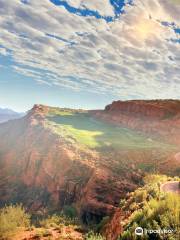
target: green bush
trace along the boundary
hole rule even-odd
[[[179,232],[180,212],[180,195],[173,193],[165,193],[161,191],[161,184],[167,181],[169,177],[162,175],[149,175],[145,177],[145,183],[144,187],[139,188],[133,192],[127,195],[126,200],[121,201],[121,207],[129,216],[128,221],[124,222],[123,229],[124,227],[124,231],[118,240],[134,240],[139,239],[134,233],[136,227],[139,226],[146,229],[174,229],[173,233],[166,235],[164,239],[163,233],[157,234],[145,234],[140,238],[143,240],[151,240],[149,239],[158,240],[163,240],[161,239],[172,240],[179,239],[178,230]],[[172,181],[175,179],[171,178],[170,180]]]
[[[0,239],[6,239],[12,235],[17,232],[18,228],[29,227],[30,225],[30,215],[25,212],[25,210],[21,204],[12,206],[14,205],[5,206],[4,208],[0,209]]]
[[[104,216],[106,217],[103,217],[99,224],[96,225],[95,230],[95,231],[100,232],[103,228],[108,222],[110,218],[109,216]]]
[[[64,215],[69,218],[73,219],[77,217],[77,213],[76,209],[72,206],[66,205],[65,207],[64,205],[63,211]]]

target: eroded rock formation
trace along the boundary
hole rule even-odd
[[[125,150],[120,150],[111,148],[105,149],[97,149],[83,148],[74,138],[57,133],[46,127],[46,120],[50,107],[39,105],[35,105],[31,111],[24,117],[20,119],[11,121],[0,125],[0,198],[2,205],[12,200],[26,204],[31,211],[40,212],[46,211],[46,208],[57,209],[61,209],[66,205],[75,206],[84,223],[94,222],[99,223],[104,216],[116,213],[120,198],[123,198],[126,193],[134,190],[141,184],[141,180],[144,173],[140,166],[144,167],[144,171],[154,169],[166,173],[177,169],[177,155],[174,155],[179,151],[173,150],[167,153],[157,149]],[[115,102],[101,111],[91,111],[90,113],[96,118],[121,126],[139,130],[145,133],[155,134],[161,137],[168,137],[172,143],[180,144],[179,133],[180,120],[179,101],[169,101],[165,102],[161,101],[141,101]],[[117,227],[116,225],[108,227],[113,229],[112,230]]]

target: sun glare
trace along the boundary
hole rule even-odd
[[[156,28],[156,23],[152,21],[143,19],[144,20],[140,20],[134,28],[135,35],[137,35],[137,37],[141,37],[140,38],[145,40],[151,36],[154,32]]]

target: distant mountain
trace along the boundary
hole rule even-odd
[[[17,119],[23,116],[25,114],[23,113],[19,113],[7,108],[0,108],[0,123],[2,123],[13,119]]]

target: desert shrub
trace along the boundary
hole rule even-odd
[[[44,228],[40,229],[36,229],[36,232],[35,237],[40,238],[44,237],[46,238],[53,239],[51,238],[52,236],[51,232],[46,229],[42,229]]]
[[[68,226],[70,225],[77,226],[77,223],[79,226],[78,220],[75,218],[71,218],[66,216],[62,214],[58,215],[56,214],[52,214],[54,215],[50,215],[45,218],[44,218],[40,220],[39,220],[38,224],[40,227],[49,228],[54,227],[61,228],[63,226]]]
[[[132,217],[134,222],[139,222],[143,219],[144,215],[142,211],[143,210],[139,210],[139,211],[134,212],[131,217]]]
[[[160,200],[156,199],[152,199],[145,205],[144,205],[143,209],[133,212],[126,227],[126,231],[123,234],[120,239],[128,239],[130,232],[132,235],[134,231],[133,227],[135,223],[138,226],[142,226],[143,228],[150,229],[168,229],[170,228],[174,230],[174,233],[166,237],[167,240],[175,238],[176,239],[178,232],[180,216],[180,198],[178,195],[174,194],[168,194],[170,193],[166,194],[165,198]],[[160,235],[152,236],[153,238],[158,240],[162,239],[163,235],[159,234]],[[146,235],[147,239],[152,239],[147,237]],[[133,239],[132,236],[131,239]]]
[[[55,214],[51,215],[53,216],[48,216],[48,217],[40,221],[39,224],[40,226],[46,228],[57,227],[62,224],[65,224],[65,219],[62,217]]]
[[[132,239],[133,240],[132,237],[131,232],[127,230],[126,232],[125,230],[119,239],[122,240]]]
[[[91,233],[90,231],[87,235],[86,233],[85,240],[105,240],[105,238],[99,234],[97,233],[95,233],[91,231]]]
[[[139,191],[135,191],[135,199],[137,203],[140,203],[146,200],[147,198],[147,191],[145,190],[141,190]]]
[[[133,202],[129,207],[130,210],[133,211],[137,210],[138,208],[138,206],[136,202]]]
[[[126,203],[126,199],[121,199],[119,205],[120,208],[124,207]]]
[[[30,215],[25,212],[25,210],[21,204],[12,206],[14,205],[5,206],[4,208],[0,209],[0,238],[2,239],[6,239],[10,236],[17,232],[18,228],[29,227],[30,225]]]
[[[147,185],[151,185],[156,184],[159,182],[163,182],[167,181],[168,177],[165,175],[151,174],[147,175],[146,176],[144,179],[144,183]]]

